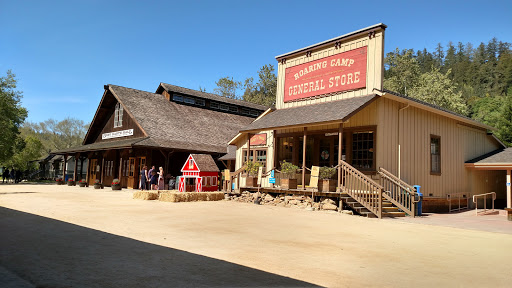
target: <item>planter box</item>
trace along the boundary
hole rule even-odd
[[[103,184],[94,184],[94,189],[103,189]]]
[[[246,179],[246,186],[249,187],[257,187],[257,177],[253,177],[247,176]]]
[[[64,182],[62,181],[56,181],[57,185],[64,185]]]
[[[112,190],[122,190],[121,185],[113,185],[111,186]]]
[[[86,187],[87,185],[87,183],[83,182],[78,184],[80,185],[78,186],[82,187]]]
[[[67,184],[69,186],[76,186],[76,185],[75,181],[68,181]]]
[[[319,180],[318,187],[318,191],[321,192],[335,192],[336,190],[336,188],[337,180],[331,179],[327,180]]]
[[[297,189],[297,179],[280,179],[280,184],[282,189]]]

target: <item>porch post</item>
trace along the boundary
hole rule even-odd
[[[102,155],[102,159],[100,171],[101,171],[100,174],[100,181],[103,185],[104,168],[104,163],[105,161],[103,153]]]
[[[248,148],[247,152],[248,150],[247,155],[247,159],[248,163],[250,161],[251,149],[250,141],[251,135],[250,133],[246,134],[248,135],[247,138],[247,148],[248,146],[247,150]],[[253,159],[254,161],[254,158]]]
[[[303,145],[302,170],[302,182],[303,190],[307,189],[306,188],[305,181],[306,155],[306,150],[307,144],[306,146],[307,140],[307,127],[304,127],[303,141]]]
[[[75,162],[74,166],[73,181],[76,181],[77,170],[78,166],[78,158],[80,158],[76,156],[79,156],[79,153],[76,153],[74,158]]]
[[[509,169],[507,169],[506,183],[507,187],[507,208],[512,208],[512,187],[510,186],[511,180],[511,170]]]
[[[83,177],[83,163],[84,159],[83,157],[79,157],[81,165],[80,163],[80,181]]]
[[[341,167],[342,155],[343,131],[343,123],[340,123],[339,125],[338,140],[339,144],[338,142],[338,178],[337,185],[340,193],[341,191]]]
[[[69,155],[65,154],[64,156],[63,167],[63,181],[66,181],[66,171],[67,171],[66,167],[67,161],[67,156]]]
[[[277,154],[276,156],[277,151],[276,144],[277,144],[276,137],[276,130],[273,130],[273,162],[273,169],[277,168]],[[267,169],[268,171],[268,168]]]
[[[119,169],[118,172],[119,170],[118,175],[119,173],[118,178],[121,183],[122,179],[122,167],[123,159],[124,158],[120,157]]]

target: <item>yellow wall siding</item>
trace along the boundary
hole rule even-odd
[[[343,42],[340,48],[336,49],[334,43],[328,47],[323,49],[313,50],[310,57],[306,57],[305,52],[299,55],[293,57],[287,58],[285,64],[278,62],[278,71],[276,103],[276,108],[278,109],[308,105],[312,104],[338,100],[372,94],[374,88],[382,89],[383,60],[384,38],[384,30],[379,30],[371,40],[367,35],[358,38]],[[306,63],[337,54],[349,51],[363,46],[368,46],[367,53],[367,60],[366,87],[358,90],[341,92],[332,95],[314,99],[308,99],[300,101],[290,102],[284,103],[284,92],[285,72],[286,68]]]

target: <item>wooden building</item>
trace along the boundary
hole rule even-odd
[[[156,93],[149,92],[113,85],[106,85],[104,93],[89,129],[81,146],[52,152],[60,155],[80,157],[85,155],[88,159],[87,180],[91,186],[97,179],[108,187],[114,178],[120,179],[122,187],[131,188],[139,188],[139,171],[143,165],[159,167],[163,167],[166,175],[178,176],[183,163],[191,153],[203,153],[212,155],[215,160],[227,153],[227,142],[241,129],[253,121],[255,117],[262,113],[267,107],[180,87],[160,82]]]
[[[404,191],[413,185],[420,185],[424,198],[424,211],[446,211],[448,198],[462,197],[466,202],[471,195],[495,191],[500,199],[505,199],[505,171],[479,170],[466,168],[464,162],[505,147],[492,133],[493,128],[461,115],[416,99],[383,89],[385,24],[378,24],[345,35],[277,56],[278,68],[278,79],[275,109],[269,109],[232,139],[229,144],[237,146],[236,159],[236,169],[241,168],[247,160],[260,162],[267,172],[279,168],[282,161],[292,162],[303,169],[297,176],[302,189],[308,189],[311,166],[324,166],[337,167],[338,192],[349,191],[353,197],[362,197],[352,185],[379,187],[383,189],[383,197],[388,197],[390,192],[383,188],[383,177],[388,177]],[[245,177],[233,177],[236,187],[246,187]],[[269,177],[264,177],[262,187],[279,187],[279,178],[274,185],[269,182]],[[255,135],[264,140],[252,143]],[[363,182],[354,183],[347,180],[356,178]]]
[[[182,192],[197,191],[195,192],[218,191],[218,176],[219,170],[211,155],[205,154],[190,154],[181,170],[183,174],[179,179],[179,191]]]

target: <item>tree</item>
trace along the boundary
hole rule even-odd
[[[512,146],[512,95],[507,95],[501,110],[501,117],[498,118],[496,136],[504,142],[508,147]]]
[[[418,99],[444,108],[463,115],[467,115],[467,105],[462,97],[462,93],[457,90],[457,86],[450,80],[449,75],[451,73],[451,69],[445,74],[441,73],[438,68],[433,68],[432,71],[425,73],[420,76],[416,86],[410,89],[410,96]]]
[[[420,68],[417,61],[413,56],[412,50],[404,50],[400,51],[397,47],[396,50],[387,54],[385,60],[385,64],[387,68],[385,72],[384,86],[385,88],[399,93],[405,95],[409,94],[409,89],[416,86],[420,75]]]
[[[15,90],[17,86],[17,81],[14,74],[8,69],[6,77],[0,77],[0,127],[1,131],[0,136],[0,162],[4,162],[12,157],[19,135],[19,128],[27,116],[27,112],[25,108],[22,107],[20,102],[23,94],[19,91]]]
[[[246,79],[244,84],[245,90],[243,97],[243,100],[254,103],[267,106],[271,106],[275,103],[277,87],[277,77],[275,74],[273,65],[269,64],[264,66],[258,71],[259,81],[255,84],[253,84],[253,77]]]
[[[24,170],[36,168],[36,164],[34,160],[38,160],[41,156],[42,144],[40,140],[34,136],[30,135],[25,138],[19,138],[20,143],[16,146],[15,152],[11,159],[7,163],[8,165],[17,169]]]
[[[68,117],[61,121],[57,121],[53,119],[49,119],[39,123],[26,122],[23,126],[23,133],[29,135],[35,135],[42,143],[44,152],[54,151],[81,145],[87,131],[88,125],[85,125],[84,121],[77,119]]]
[[[224,78],[221,78],[216,82],[217,88],[214,89],[215,93],[216,93],[222,96],[233,99],[238,99],[237,90],[241,88],[243,84],[239,81],[235,81],[232,76],[231,78],[227,77],[222,77]]]

